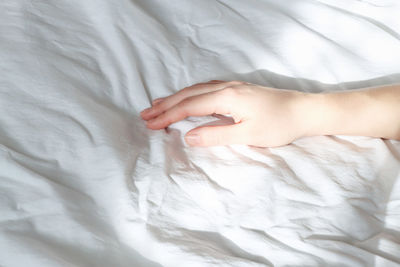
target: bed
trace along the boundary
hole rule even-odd
[[[187,147],[182,136],[193,127],[217,120],[213,117],[191,117],[158,131],[148,130],[138,114],[156,98],[166,96],[195,83],[211,80],[240,80],[267,86],[311,92],[321,92],[400,83],[400,2],[395,0],[289,0],[285,1],[259,0],[238,1],[228,0],[178,1],[144,0],[94,1],[21,0],[0,2],[0,266],[191,266],[400,266],[400,142],[356,136],[323,136],[303,138],[287,146],[269,149],[239,145],[200,148]]]

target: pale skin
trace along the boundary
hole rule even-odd
[[[191,116],[203,116],[216,114],[229,115],[235,120],[231,125],[215,126],[204,126],[190,130],[185,137],[185,141],[191,146],[209,146],[239,144],[243,144],[261,147],[276,147],[286,145],[302,137],[322,135],[351,135],[400,140],[400,85],[394,85],[337,92],[319,93],[307,93],[290,90],[278,89],[237,81],[211,81],[187,87],[170,96],[154,100],[151,107],[141,112],[141,116],[146,122],[147,128],[156,130],[165,128],[171,124]]]

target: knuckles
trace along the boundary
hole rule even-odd
[[[245,82],[241,81],[233,80],[235,81],[231,81],[230,84],[233,85],[242,85],[247,84]]]
[[[224,101],[229,101],[235,99],[238,93],[237,90],[231,87],[227,87],[223,89],[222,89],[219,91],[218,92],[219,96],[223,99],[220,99]]]

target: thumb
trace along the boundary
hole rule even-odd
[[[220,126],[209,126],[199,127],[194,129],[190,131],[186,134],[185,139],[186,143],[191,146],[214,146],[236,144],[246,144],[246,137],[245,126],[242,121],[242,123]]]

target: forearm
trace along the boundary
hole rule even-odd
[[[358,135],[400,140],[400,85],[395,86],[389,86],[339,92],[315,94],[306,94],[302,102],[304,112],[302,116],[305,121],[304,135],[308,136],[319,135],[335,135],[339,134],[348,135]]]

